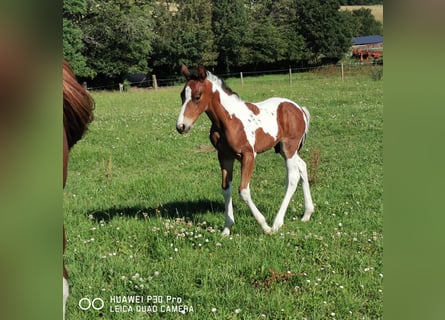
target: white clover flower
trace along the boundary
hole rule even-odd
[[[132,276],[132,280],[134,281],[140,278],[140,274],[138,273],[136,273],[136,274]]]

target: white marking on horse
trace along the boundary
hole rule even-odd
[[[186,86],[186,87],[184,90],[185,96],[185,100],[182,106],[178,119],[177,124],[184,124],[185,119],[184,118],[184,114],[187,104],[191,101],[192,97],[191,98],[192,92],[190,86]]]

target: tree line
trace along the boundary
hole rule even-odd
[[[383,34],[383,25],[375,20],[368,8],[351,11],[340,11],[340,1],[334,0],[168,0],[161,1],[147,0],[63,0],[63,53],[78,77],[104,84],[120,82],[128,73],[155,73],[161,77],[177,74],[181,64],[194,65],[200,62],[216,72],[223,73],[235,72],[243,68],[253,70],[277,67],[301,67],[339,61],[350,48],[353,36]]]

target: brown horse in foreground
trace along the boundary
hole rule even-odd
[[[282,98],[271,98],[258,103],[244,102],[217,77],[200,65],[197,70],[189,70],[184,64],[181,70],[186,79],[186,83],[181,93],[182,105],[176,127],[179,133],[187,133],[201,114],[205,112],[211,120],[210,139],[217,151],[222,174],[222,191],[225,201],[225,227],[222,234],[228,235],[234,222],[232,199],[232,179],[234,159],[241,161],[241,183],[239,189],[240,196],[246,202],[257,221],[266,233],[276,232],[283,224],[286,211],[292,196],[295,192],[299,182],[301,180],[304,198],[305,211],[301,221],[308,221],[314,209],[310,191],[306,164],[297,153],[303,145],[308,132],[310,116],[309,112],[306,108],[298,106],[295,102]],[[287,172],[286,183],[286,193],[272,227],[268,225],[265,218],[252,201],[249,185],[253,171],[256,155],[272,148],[285,159]]]
[[[63,65],[63,149],[63,188],[65,186],[67,175],[67,171],[69,150],[74,146],[77,141],[81,139],[93,117],[94,102],[92,98],[88,93],[77,81],[75,76],[68,63],[64,60]],[[63,319],[65,319],[65,311],[66,301],[69,293],[69,289],[67,280],[68,276],[64,264],[63,266]],[[64,227],[63,230],[63,252],[65,249],[66,240]]]

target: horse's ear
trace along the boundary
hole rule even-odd
[[[186,65],[182,64],[181,69],[181,73],[188,79],[190,76],[190,72],[187,67]]]
[[[198,66],[198,74],[199,80],[203,81],[204,80],[205,80],[207,76],[207,72],[204,66],[200,64]]]

